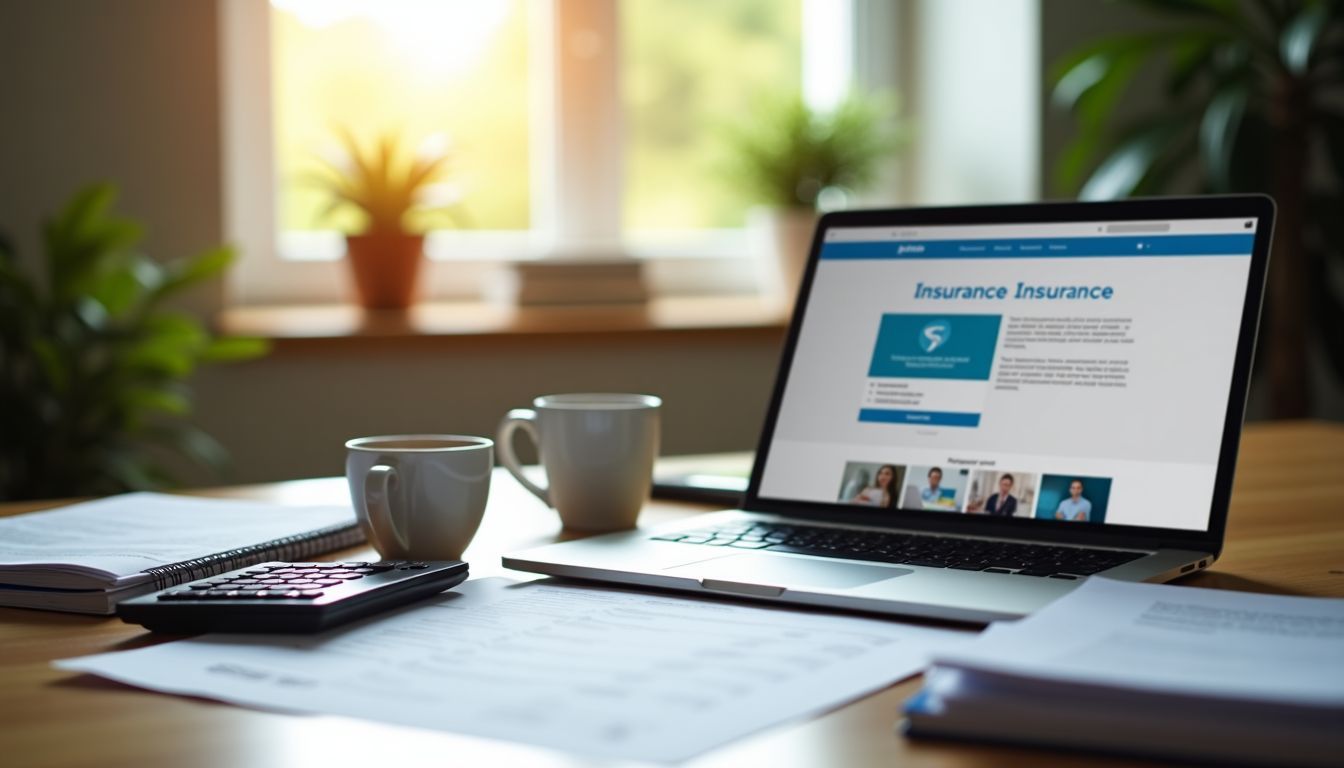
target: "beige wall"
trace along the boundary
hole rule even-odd
[[[114,181],[122,190],[120,210],[149,224],[145,249],[159,257],[176,257],[218,244],[222,237],[215,17],[214,3],[171,0],[126,0],[107,2],[0,0],[0,230],[11,235],[23,254],[35,253],[39,220],[64,202],[78,186],[97,180]]]
[[[427,431],[490,435],[508,408],[527,406],[536,394],[571,391],[630,391],[656,394],[664,397],[663,448],[669,454],[754,448],[777,359],[777,343],[772,334],[753,333],[751,339],[737,334],[677,335],[657,341],[621,337],[600,343],[587,338],[545,341],[509,339],[488,343],[478,340],[422,339],[360,344],[359,354],[322,349],[323,344],[279,351],[269,359],[213,371],[199,382],[201,424],[234,450],[239,478],[262,479],[341,474],[344,441],[352,436]]]

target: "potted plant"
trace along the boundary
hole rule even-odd
[[[364,223],[359,231],[346,234],[347,257],[350,264],[359,303],[367,309],[404,309],[413,303],[423,252],[423,234],[411,232],[408,215],[417,210],[429,210],[424,194],[443,171],[448,159],[446,150],[430,148],[408,161],[401,161],[397,140],[391,134],[383,136],[369,152],[363,152],[349,131],[340,131],[347,157],[339,163],[323,162],[327,171],[316,178],[332,197],[328,213],[350,205],[363,213]]]
[[[172,475],[159,460],[173,453],[215,469],[223,468],[228,454],[212,437],[185,421],[192,407],[187,380],[198,364],[255,357],[266,352],[266,343],[259,339],[214,337],[194,315],[167,308],[166,303],[223,271],[233,258],[231,249],[220,247],[190,258],[162,264],[137,251],[141,228],[136,222],[109,214],[116,192],[106,184],[83,189],[43,230],[45,259],[20,262],[13,248],[0,237],[0,500],[85,496],[159,487],[172,483]]]
[[[809,106],[800,94],[766,97],[748,120],[727,128],[728,177],[759,204],[748,212],[748,226],[764,259],[771,290],[791,302],[797,292],[817,218],[819,202],[833,208],[850,194],[868,188],[876,178],[880,163],[903,144],[903,134],[893,122],[890,109],[883,98],[852,94],[832,110],[819,110]]]
[[[1054,100],[1077,116],[1078,137],[1060,156],[1058,185],[1087,199],[1184,192],[1266,192],[1278,205],[1257,367],[1266,369],[1271,414],[1280,418],[1298,418],[1311,414],[1311,349],[1319,349],[1337,380],[1344,379],[1344,295],[1338,277],[1344,273],[1344,86],[1344,3],[1307,0],[1250,3],[1222,0],[1130,0],[1166,23],[1155,31],[1111,36],[1084,45],[1055,66]],[[1136,111],[1124,98],[1128,84],[1140,70],[1163,75],[1162,108],[1148,112]]]

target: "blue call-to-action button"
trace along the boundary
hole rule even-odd
[[[859,411],[859,422],[890,423],[937,426],[976,427],[980,424],[981,413],[951,412],[915,411],[864,408]]]

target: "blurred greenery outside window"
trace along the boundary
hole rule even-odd
[[[357,225],[349,210],[326,215],[327,201],[319,187],[304,180],[338,149],[336,126],[346,126],[363,143],[390,131],[400,134],[404,146],[447,143],[454,156],[450,171],[432,193],[437,202],[458,201],[456,217],[425,218],[412,225],[445,235],[450,247],[427,248],[433,258],[539,255],[516,251],[547,236],[537,200],[547,187],[540,183],[535,132],[557,118],[535,87],[547,59],[536,50],[538,24],[549,23],[536,0],[442,0],[438,2],[334,0],[270,0],[273,122],[281,257],[288,260],[327,260],[341,257],[340,231]],[[618,236],[624,243],[695,242],[695,233],[740,229],[752,202],[724,177],[722,129],[761,93],[802,89],[803,82],[802,0],[615,0],[618,104],[612,105],[624,130],[624,143],[607,148],[621,157],[608,168],[621,168]],[[558,189],[582,193],[591,178],[561,179]],[[559,0],[553,7],[562,15],[573,0]]]

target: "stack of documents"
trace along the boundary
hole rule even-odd
[[[1020,623],[995,625],[974,641],[937,656],[922,691],[906,704],[907,733],[1062,746],[1137,754],[1268,764],[1339,765],[1344,745],[1344,600],[1273,596],[1093,579],[1065,597]]]

